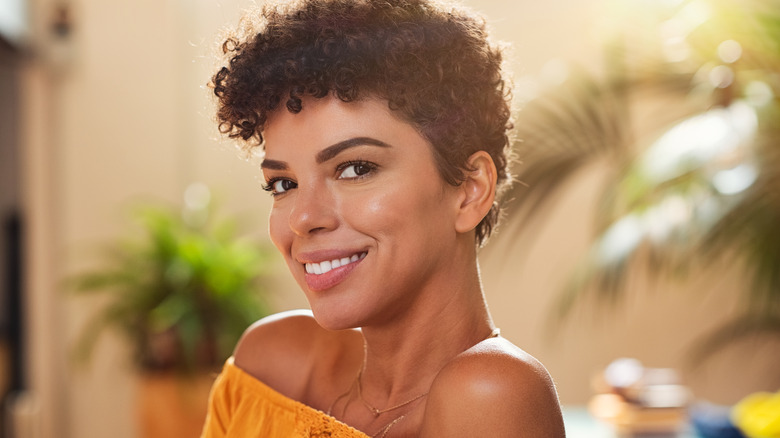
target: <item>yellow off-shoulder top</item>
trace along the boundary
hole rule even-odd
[[[319,437],[338,438],[369,438],[366,434],[318,410],[283,395],[247,373],[235,365],[230,357],[223,367],[211,390],[208,412],[201,438],[220,438],[224,437],[237,438],[315,438]]]

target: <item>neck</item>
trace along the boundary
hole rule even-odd
[[[417,301],[404,312],[402,318],[396,318],[385,324],[362,327],[365,345],[365,352],[362,376],[364,396],[379,407],[392,405],[416,395],[427,392],[436,376],[443,366],[459,354],[488,337],[494,328],[484,298],[479,277],[478,265],[475,258],[471,269],[458,275],[447,273],[441,277],[447,280],[439,283],[440,287],[422,291]]]

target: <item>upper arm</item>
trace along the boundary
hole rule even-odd
[[[551,378],[543,366],[531,357],[521,357],[503,354],[478,354],[457,360],[443,369],[431,387],[420,437],[471,437],[475,436],[506,437],[564,437],[565,433],[558,398]]]

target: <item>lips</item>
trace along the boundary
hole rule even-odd
[[[317,291],[323,291],[331,288],[342,282],[348,275],[366,256],[367,252],[363,251],[349,256],[331,258],[317,262],[310,262],[304,263],[306,272],[305,276],[305,280],[310,290]]]

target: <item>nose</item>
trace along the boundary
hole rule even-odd
[[[305,236],[321,232],[335,229],[338,225],[338,217],[336,213],[336,208],[335,201],[333,197],[326,188],[320,187],[299,187],[296,190],[295,197],[289,219],[289,224],[290,228],[296,235]]]

